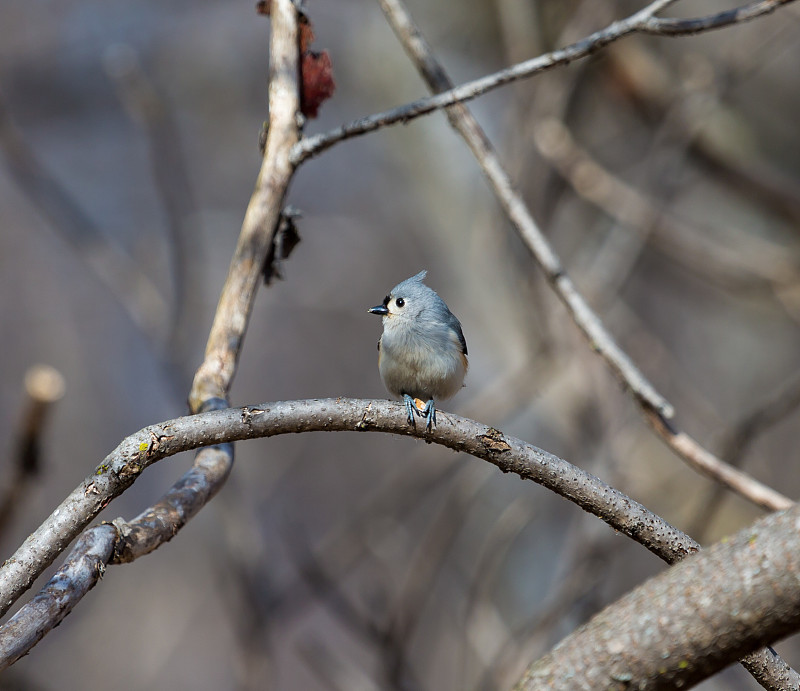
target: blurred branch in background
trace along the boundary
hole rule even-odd
[[[4,98],[0,91],[0,151],[11,175],[20,190],[29,200],[33,208],[42,215],[92,272],[102,285],[107,288],[141,332],[153,340],[158,347],[162,345],[170,329],[167,302],[152,281],[136,262],[119,247],[114,246],[113,238],[98,228],[89,215],[56,177],[50,174],[13,122]]]
[[[791,252],[757,236],[730,226],[725,228],[726,237],[706,238],[710,233],[703,233],[661,208],[662,204],[648,197],[605,169],[575,142],[568,128],[558,120],[548,119],[538,124],[533,138],[541,155],[552,164],[580,197],[594,204],[631,231],[642,235],[642,240],[648,242],[671,259],[691,270],[698,276],[725,286],[745,290],[768,288],[777,291],[800,282],[800,258],[792,256]],[[735,242],[729,240],[733,234]]]
[[[169,314],[169,347],[174,360],[180,361],[180,354],[186,351],[189,326],[197,322],[202,284],[199,275],[199,245],[202,241],[195,201],[181,144],[181,133],[171,110],[143,69],[137,52],[129,45],[119,44],[109,47],[104,57],[106,71],[116,88],[130,118],[142,128],[147,140],[152,176],[166,215],[166,231],[165,246],[169,256],[169,275],[172,291]]]
[[[800,408],[800,376],[796,375],[788,382],[783,384],[776,392],[747,415],[729,431],[719,445],[723,453],[733,465],[738,466],[744,462],[747,452],[759,438]],[[719,486],[712,488],[702,502],[696,516],[692,520],[689,530],[690,534],[697,536],[698,541],[702,542],[714,517],[727,496]]]
[[[65,382],[60,372],[54,368],[46,365],[35,365],[27,371],[24,380],[24,391],[26,398],[21,407],[22,415],[17,432],[14,448],[7,471],[3,491],[0,495],[0,535],[6,534],[9,524],[13,518],[16,510],[31,488],[31,482],[40,475],[42,469],[41,446],[52,406],[64,396]]]
[[[791,222],[800,223],[800,193],[794,180],[776,167],[751,145],[758,135],[743,115],[724,100],[725,93],[750,74],[758,72],[767,53],[775,49],[775,37],[769,37],[758,50],[732,51],[730,58],[733,65],[713,65],[700,56],[695,59],[695,82],[698,76],[702,82],[700,105],[703,111],[703,118],[691,117],[698,114],[696,108],[690,108],[683,119],[676,119],[673,125],[684,130],[693,155],[704,162],[711,172],[718,175],[737,190],[785,216]],[[657,56],[642,46],[629,42],[619,44],[608,53],[610,73],[617,87],[630,102],[647,116],[664,111],[673,103],[675,92],[680,88],[678,75],[673,74],[660,63]],[[781,14],[788,20],[780,27],[787,35],[783,40],[790,44],[799,21],[795,4]]]

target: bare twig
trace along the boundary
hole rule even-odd
[[[795,631],[800,625],[800,582],[795,575],[800,571],[800,505],[786,511],[768,516],[734,536],[690,558],[650,580],[610,606],[556,646],[548,655],[531,665],[516,687],[516,691],[592,689],[665,689],[686,688],[723,668],[739,657]],[[777,689],[797,688],[797,679],[786,677]],[[775,601],[775,594],[780,592],[780,603]]]
[[[662,36],[684,36],[729,26],[733,24],[742,23],[772,12],[781,6],[787,4],[793,0],[762,0],[744,5],[740,7],[701,17],[693,18],[659,18],[652,15],[644,19],[638,31],[644,33]]]
[[[735,148],[723,144],[717,135],[720,115],[724,121],[732,110],[732,105],[706,87],[702,93],[707,109],[711,100],[714,110],[709,109],[710,123],[701,124],[691,115],[676,120],[674,124],[684,131],[683,137],[690,139],[692,154],[721,177],[728,184],[743,194],[753,198],[794,225],[800,221],[800,195],[795,182],[790,175],[779,170],[753,150],[744,156]],[[614,81],[622,81],[625,94],[629,94],[637,106],[648,111],[669,109],[674,104],[675,82],[670,75],[656,65],[653,58],[639,46],[629,43],[619,45],[607,55]],[[776,48],[775,39],[769,39],[755,55],[752,50],[741,51],[740,58],[746,62],[747,68],[734,68],[723,84],[729,89],[753,70],[761,69],[765,62],[767,50],[772,55]],[[797,19],[795,5],[787,9],[787,18],[795,21],[785,23],[783,30],[793,37]]]
[[[129,116],[142,128],[147,140],[152,176],[166,215],[166,241],[172,291],[169,319],[170,328],[169,341],[174,359],[178,359],[181,348],[185,341],[187,327],[197,321],[197,299],[190,299],[198,287],[198,247],[200,240],[196,218],[192,218],[197,209],[184,155],[181,146],[181,132],[174,115],[145,72],[134,49],[126,44],[115,44],[107,50],[104,59],[106,72],[113,81]]]
[[[16,509],[29,487],[31,479],[38,475],[41,469],[40,446],[50,408],[63,396],[65,387],[64,377],[55,369],[45,365],[37,365],[29,369],[25,376],[24,385],[27,400],[23,407],[24,411],[16,441],[10,476],[0,498],[0,536],[4,533]]]
[[[653,16],[676,0],[659,0],[626,18],[615,22],[583,39],[570,45],[442,92],[434,96],[420,99],[402,106],[354,121],[329,132],[304,138],[292,151],[292,161],[297,164],[343,140],[371,132],[389,125],[408,122],[415,118],[479,96],[501,86],[585,57],[631,33],[645,33],[668,36],[688,35],[747,21],[769,13],[793,0],[765,0],[748,4],[736,9],[702,18],[686,19],[660,19]]]
[[[798,262],[786,249],[733,227],[726,227],[726,234],[736,237],[735,250],[724,243],[705,238],[698,230],[658,207],[657,202],[605,169],[585,150],[577,144],[568,128],[561,122],[551,118],[536,124],[534,141],[540,154],[550,162],[581,198],[585,199],[619,222],[641,235],[647,234],[655,247],[673,260],[712,280],[745,287],[765,285],[777,288],[798,282]]]
[[[490,142],[466,106],[457,104],[447,109],[448,118],[453,126],[463,137],[475,156],[510,221],[525,242],[544,271],[553,288],[592,347],[609,365],[621,381],[630,389],[652,427],[690,466],[759,505],[772,510],[784,509],[792,505],[791,500],[717,458],[685,433],[677,430],[668,420],[673,411],[671,404],[662,397],[614,341],[599,318],[588,305],[566,273],[558,257],[536,223],[508,176]],[[432,90],[448,89],[450,81],[417,28],[398,0],[381,0],[381,4],[403,45]]]

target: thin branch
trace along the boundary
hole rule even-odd
[[[653,16],[647,17],[637,30],[643,33],[664,36],[686,36],[729,26],[735,24],[742,23],[772,12],[781,6],[792,2],[792,0],[762,0],[758,2],[754,2],[732,9],[709,15],[703,17],[682,19],[678,18],[660,18]]]
[[[715,673],[746,653],[779,639],[800,627],[800,531],[796,530],[800,519],[800,505],[766,517],[727,540],[723,541],[652,578],[604,610],[557,645],[551,652],[530,666],[515,689],[519,691],[591,689],[665,689],[686,688]],[[797,688],[797,681],[786,677],[778,689]]]
[[[750,3],[739,8],[697,19],[659,19],[653,16],[675,0],[659,0],[624,19],[617,21],[581,40],[567,46],[442,92],[434,96],[421,99],[390,110],[356,120],[326,133],[304,138],[292,151],[292,162],[298,164],[343,140],[368,133],[393,124],[406,123],[415,118],[479,96],[501,86],[583,58],[632,33],[645,33],[667,36],[689,35],[744,22],[769,13],[795,0],[766,0]]]
[[[600,518],[615,530],[631,538],[668,563],[673,563],[698,550],[698,543],[634,500],[583,470],[534,446],[480,423],[448,413],[440,413],[438,427],[428,434],[408,425],[404,405],[393,401],[338,398],[267,403],[257,406],[223,409],[184,417],[149,426],[126,438],[69,496],[0,568],[0,600],[7,610],[13,602],[94,517],[137,479],[146,468],[159,460],[191,449],[283,434],[319,431],[370,431],[412,436],[478,457],[495,465],[503,472],[511,472],[553,491]],[[768,665],[770,652],[760,651],[750,664]],[[16,616],[16,625],[21,633],[29,605],[25,605]],[[0,647],[0,670],[12,663],[9,652]],[[75,606],[77,599],[60,603],[65,608]],[[29,623],[32,628],[42,627],[38,619]],[[778,658],[784,669],[794,673]]]
[[[146,138],[153,180],[166,216],[166,231],[168,266],[172,290],[169,319],[170,328],[169,341],[174,361],[179,359],[188,326],[198,321],[197,306],[200,302],[189,298],[199,287],[198,264],[198,231],[195,211],[197,207],[188,172],[188,167],[180,142],[181,131],[173,113],[144,70],[135,49],[126,44],[116,44],[107,50],[104,59],[106,72],[116,86],[119,97],[131,119],[141,127]]]
[[[465,105],[457,104],[448,108],[447,115],[452,125],[461,135],[475,156],[507,216],[542,268],[557,295],[567,308],[572,318],[593,348],[608,364],[616,375],[633,394],[651,426],[673,450],[693,468],[719,482],[756,504],[771,510],[785,509],[794,504],[791,500],[717,458],[684,432],[679,431],[668,420],[674,409],[655,389],[617,344],[566,273],[558,257],[515,188],[483,130]],[[386,14],[405,49],[432,90],[440,91],[449,87],[451,82],[419,31],[398,0],[380,0]]]
[[[736,240],[734,248],[716,238],[706,239],[698,229],[658,207],[656,200],[621,179],[605,168],[575,141],[569,129],[559,120],[548,118],[535,126],[534,142],[539,153],[552,164],[562,178],[569,183],[575,193],[639,235],[642,241],[649,240],[659,250],[674,261],[697,273],[701,278],[741,287],[766,286],[776,288],[798,283],[798,260],[785,248],[734,227],[726,227],[725,232]]]
[[[720,444],[723,454],[736,468],[741,465],[748,450],[757,439],[800,407],[800,375],[796,375],[746,416],[731,429]],[[690,534],[695,534],[701,539],[719,508],[725,496],[720,487],[716,485],[702,502],[697,514],[692,520]]]

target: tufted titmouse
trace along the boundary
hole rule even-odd
[[[368,312],[382,316],[383,333],[378,342],[380,376],[389,392],[404,399],[410,424],[415,425],[414,413],[427,419],[427,431],[437,424],[434,399],[449,399],[461,388],[468,367],[467,346],[460,323],[437,293],[422,282],[427,272],[423,271],[396,285],[380,305],[370,308]],[[418,408],[414,398],[427,402],[422,410]]]

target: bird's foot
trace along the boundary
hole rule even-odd
[[[415,417],[417,415],[426,419],[426,431],[430,431],[436,427],[436,410],[434,400],[431,398],[425,403],[420,399],[415,398],[407,394],[402,394],[407,412],[407,422],[416,428]]]
[[[421,413],[421,416],[427,418],[426,430],[430,432],[434,428],[436,427],[436,410],[433,398],[429,399]]]
[[[403,397],[407,412],[407,419],[408,423],[416,428],[415,419],[414,415],[420,415],[419,411],[416,406],[415,399],[407,394],[403,394]]]

